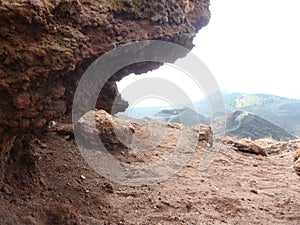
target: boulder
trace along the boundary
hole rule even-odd
[[[267,156],[267,152],[262,148],[253,142],[248,140],[235,138],[229,137],[227,137],[223,139],[222,138],[223,142],[224,142],[231,145],[237,149],[238,151],[245,152],[258,155]]]
[[[121,150],[128,149],[132,141],[132,136],[134,132],[134,129],[131,123],[125,121],[109,114],[104,110],[98,110],[94,111],[90,111],[80,118],[78,122],[75,125],[75,129],[77,140],[80,145],[84,145],[84,147],[91,148],[99,148],[99,144],[95,138],[97,136],[98,136],[106,149],[107,150]]]

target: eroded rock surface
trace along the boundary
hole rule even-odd
[[[25,134],[39,133],[49,121],[70,112],[74,91],[79,80],[86,69],[95,59],[104,53],[118,46],[140,40],[162,40],[177,43],[188,48],[192,48],[192,41],[197,31],[208,23],[210,15],[208,8],[209,0],[177,1],[134,0],[130,1],[120,0],[113,1],[103,0],[96,1],[78,0],[63,1],[19,0],[13,1],[3,0],[0,4],[0,139],[0,157],[11,149],[16,138],[20,138]],[[133,72],[138,74],[160,67],[161,63],[147,62],[129,66],[116,73],[106,84],[101,91],[97,107],[110,112],[112,104],[117,97],[118,102],[116,111],[122,111],[127,107],[127,103],[122,100],[115,85],[116,81]]]

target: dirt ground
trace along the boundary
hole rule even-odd
[[[66,136],[61,136],[54,132],[50,132],[42,138],[37,139],[32,143],[28,154],[10,153],[15,155],[5,168],[6,178],[0,194],[0,224],[121,224],[238,224],[242,225],[251,224],[300,224],[300,178],[296,175],[291,167],[293,159],[294,150],[300,143],[296,141],[288,143],[268,142],[258,143],[268,150],[268,156],[261,156],[238,152],[231,146],[223,144],[217,140],[212,148],[207,147],[206,143],[199,143],[189,162],[185,164],[179,172],[166,180],[152,185],[132,186],[125,186],[106,179],[92,169],[82,157],[76,145],[75,140]],[[171,154],[180,139],[181,125],[175,125],[167,126],[162,136],[162,129],[151,129],[145,125],[135,125],[136,135],[133,150],[113,153],[117,159],[136,166],[165,160],[167,156]],[[204,171],[199,170],[199,163],[206,152],[215,150],[219,151],[213,163]],[[154,137],[163,136],[163,140],[152,151],[137,151],[137,146],[147,148],[147,140],[151,135],[151,131]],[[16,168],[16,162],[24,166]]]

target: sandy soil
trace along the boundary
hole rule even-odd
[[[50,132],[39,140],[35,140],[32,144],[29,158],[25,159],[19,156],[14,160],[32,160],[31,164],[25,163],[22,172],[17,172],[13,161],[6,166],[7,182],[0,193],[0,224],[173,224],[299,224],[300,218],[300,178],[296,175],[291,167],[293,159],[294,150],[300,142],[281,143],[271,142],[261,142],[260,145],[266,148],[269,154],[267,157],[238,152],[233,147],[222,144],[220,141],[216,141],[213,148],[208,148],[205,143],[199,143],[189,162],[177,173],[165,181],[151,185],[144,185],[140,187],[130,186],[124,186],[108,180],[94,171],[81,156],[74,140],[64,136],[60,136],[54,132]],[[113,153],[116,158],[136,166],[163,160],[172,153],[179,140],[181,126],[168,126],[164,131],[163,141],[150,151],[122,151]],[[137,139],[134,143],[136,148],[142,146],[147,147],[147,138],[154,132],[154,137],[159,136],[162,129],[153,129],[146,126],[135,125]],[[205,152],[215,150],[219,151],[213,163],[204,172],[198,169],[201,160]]]

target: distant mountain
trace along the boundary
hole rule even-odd
[[[155,106],[151,107],[152,106],[148,107],[141,107],[133,108],[129,108],[122,114],[125,114],[131,117],[141,119],[145,117],[151,117],[153,116],[160,111],[166,109],[171,109],[171,107],[165,106]]]
[[[238,110],[232,113],[231,113],[224,117],[217,119],[217,121],[214,121],[215,126],[214,127],[215,131],[214,132],[218,135],[218,128],[221,128],[215,125],[218,124],[223,125],[225,122],[226,126],[226,131],[225,136],[234,136],[242,138],[250,138],[254,140],[265,138],[271,138],[280,141],[287,141],[292,140],[297,138],[289,133],[289,132],[282,128],[252,113],[245,111]]]
[[[272,95],[262,94],[253,94],[235,93],[231,93],[229,94],[223,95],[224,101],[227,106],[237,109],[245,109],[249,108],[254,109],[256,108],[267,107],[271,105],[280,101],[284,101],[289,100],[286,98]]]
[[[121,112],[119,114],[118,112],[115,116],[123,120],[133,123],[137,123],[141,124],[148,123],[148,120],[136,118],[137,117],[131,117],[126,114],[127,113]]]
[[[262,94],[255,94],[233,93],[228,94],[224,94],[223,96],[225,107],[227,112],[232,112],[238,110],[242,110],[250,112],[263,118],[285,129],[296,136],[300,136],[300,100],[290,99],[282,97],[272,95]],[[209,105],[205,99],[196,103],[197,112],[206,116],[210,113]]]
[[[156,118],[160,118],[163,122],[172,123],[181,123],[185,125],[190,126],[202,123],[207,124],[209,120],[208,118],[202,115],[187,107],[180,109],[165,109],[158,112],[153,116]]]
[[[300,100],[290,99],[273,95],[261,94],[230,93],[224,93],[223,97],[226,113],[230,113],[239,110],[246,111],[250,112],[267,120],[274,124],[283,128],[293,135],[300,137]],[[172,110],[171,106],[156,106],[154,107],[134,108],[128,109],[125,113],[131,117],[138,118],[142,118],[147,117],[152,118],[158,113],[163,110]],[[194,103],[195,112],[202,115],[198,118],[200,122],[207,121],[211,117],[211,113],[210,104],[206,98],[202,100]],[[173,115],[173,121],[179,122],[178,118]],[[218,107],[219,102],[215,105],[222,110],[223,106]],[[167,115],[158,115],[166,118],[167,118]],[[202,120],[201,117],[205,117],[207,119]]]

